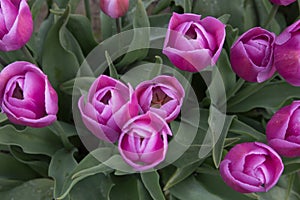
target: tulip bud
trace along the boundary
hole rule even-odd
[[[280,5],[286,6],[296,1],[297,0],[270,0],[271,2],[275,4]]]
[[[26,0],[1,0],[0,3],[0,51],[12,51],[17,50],[24,46],[30,39],[33,31],[33,22],[32,17],[29,6]]]
[[[298,21],[286,28],[277,38],[275,43],[274,56],[274,64],[278,72],[286,81],[292,85],[296,86],[300,86],[300,45],[300,20],[298,20]]]
[[[128,10],[129,6],[129,0],[100,0],[100,7],[101,9],[104,13],[112,18],[118,18],[124,16]]]

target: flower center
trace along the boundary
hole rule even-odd
[[[151,107],[158,108],[159,108],[163,105],[170,101],[171,100],[173,99],[171,98],[167,95],[159,88],[155,88],[153,91],[153,95],[151,103]]]
[[[13,96],[11,97],[16,98],[21,100],[24,99],[23,92],[23,91],[17,82],[16,87],[14,90],[13,95]]]
[[[111,93],[109,90],[102,98],[101,100],[100,100],[103,104],[108,105],[109,101],[111,98]]]
[[[187,32],[185,33],[185,37],[188,39],[194,39],[192,40],[197,39],[197,33],[196,33],[194,25],[191,25]]]

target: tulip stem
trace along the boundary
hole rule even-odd
[[[300,12],[300,0],[296,1],[298,2],[299,14]]]
[[[90,7],[89,0],[84,0],[85,10],[87,18],[91,21],[91,12]]]
[[[120,33],[121,31],[121,19],[120,18],[116,18],[116,25],[117,33]]]
[[[32,63],[36,65],[37,66],[38,66],[37,63],[30,52],[29,51],[27,47],[25,46],[24,45],[21,49],[26,58]]]
[[[56,121],[52,124],[52,128],[53,127],[56,134],[60,137],[64,147],[68,150],[69,150],[73,149],[73,145],[69,142],[68,137],[67,137],[63,128],[59,122],[57,121]]]
[[[264,25],[262,26],[266,29],[269,27],[273,20],[274,19],[279,7],[279,5],[274,4],[272,7],[272,8]]]

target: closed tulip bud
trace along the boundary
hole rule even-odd
[[[100,7],[101,9],[104,13],[112,18],[118,18],[124,16],[128,10],[129,6],[129,0],[100,0]]]

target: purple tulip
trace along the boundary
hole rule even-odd
[[[296,1],[297,0],[270,0],[271,2],[275,4],[280,5],[286,6]]]
[[[118,18],[124,16],[128,10],[129,6],[129,0],[100,0],[100,7],[101,9],[104,13],[112,18]]]
[[[272,188],[277,182],[281,175],[283,171],[283,164],[281,159],[279,155],[270,147],[262,143],[256,142],[249,143],[242,143],[235,146],[230,150],[223,160],[220,165],[220,173],[225,183],[235,190],[242,193],[262,192],[266,192]]]
[[[147,112],[146,114],[140,115],[133,118],[126,123],[122,129],[122,133],[119,140],[119,151],[123,158],[125,162],[132,166],[135,170],[139,171],[143,171],[154,167],[161,163],[165,158],[168,147],[167,135],[173,135],[167,123],[161,117],[156,114],[151,112]]]
[[[143,113],[151,111],[159,115],[163,118],[168,122],[173,120],[179,115],[185,93],[183,88],[179,81],[174,77],[162,75],[154,78],[154,79],[140,83],[137,87],[135,92],[141,109]]]
[[[300,125],[299,127],[300,121],[300,101],[294,101],[291,105],[285,106],[275,113],[271,119],[268,123],[266,128],[266,132],[268,143],[272,148],[276,150],[279,154],[288,157],[295,157],[300,156]]]
[[[233,71],[239,76],[247,81],[252,82],[262,82],[272,77],[272,76],[276,70],[274,66],[274,62],[273,55],[275,40],[275,34],[259,27],[256,27],[249,30],[239,37],[236,42],[232,45],[230,53],[230,59]]]
[[[56,115],[58,111],[58,98],[47,77],[39,68],[29,62],[17,61],[5,67],[0,74],[0,106],[2,110],[7,116],[10,121],[16,124],[34,127],[43,127],[49,125],[56,120]]]
[[[78,104],[82,117],[82,119],[86,127],[96,136],[100,139],[109,142],[113,143],[117,141],[121,132],[122,126],[130,119],[138,114],[138,105],[132,88],[125,85],[119,81],[104,75],[102,75],[96,79],[90,88],[88,94],[86,103],[84,103],[84,96],[80,97]]]
[[[275,43],[274,58],[274,62],[275,66],[278,71],[278,72],[286,81],[292,85],[296,86],[300,86],[300,72],[299,74],[300,66],[300,20],[299,20],[293,24],[285,29],[277,38]]]
[[[33,22],[31,12],[26,0],[1,0],[0,3],[0,51],[10,51],[17,50],[24,46],[30,39],[33,31]]]
[[[202,20],[200,15],[192,14],[181,14],[173,13],[169,25],[165,41],[164,43],[163,52],[177,68],[187,71],[194,72],[200,71],[206,67],[210,65],[214,65],[218,59],[224,43],[226,33],[225,32],[225,26],[222,22],[217,19],[212,17],[207,17]]]

